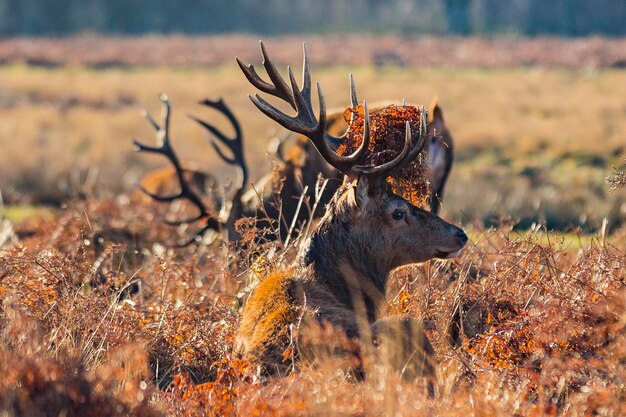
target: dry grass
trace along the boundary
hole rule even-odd
[[[626,172],[622,170],[618,170],[618,168],[615,168],[613,173],[608,177],[607,176],[607,181],[613,191],[626,187]],[[626,159],[623,160],[626,162]]]
[[[0,385],[0,410],[7,415],[168,415],[191,416],[214,415],[367,415],[518,415],[619,416],[625,413],[626,355],[626,233],[623,229],[610,236],[599,236],[579,250],[571,250],[561,236],[536,229],[518,238],[507,229],[493,230],[470,229],[472,242],[459,260],[434,262],[398,271],[391,283],[388,308],[390,313],[405,313],[423,318],[440,362],[436,396],[429,397],[423,384],[406,384],[381,370],[371,373],[364,382],[356,382],[329,364],[304,368],[292,375],[263,379],[253,369],[231,357],[230,350],[241,304],[249,290],[250,272],[259,270],[258,260],[248,265],[249,256],[237,249],[208,248],[169,250],[160,245],[173,231],[154,223],[152,208],[123,200],[78,202],[48,219],[15,225],[18,240],[0,252],[0,347],[3,381]],[[280,267],[279,259],[289,262],[291,250],[265,260],[264,270]],[[239,268],[230,262],[239,258]]]

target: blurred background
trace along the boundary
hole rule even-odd
[[[181,33],[192,34],[249,33],[271,35],[290,33],[388,33],[450,35],[529,35],[587,36],[592,35],[620,36],[626,34],[626,2],[619,0],[554,0],[548,2],[541,0],[321,0],[313,2],[306,0],[271,0],[265,1],[243,0],[188,0],[184,1],[166,0],[4,0],[0,6],[0,36],[54,36],[87,33],[103,33],[125,35],[135,35],[147,33]]]
[[[321,81],[330,106],[348,105],[347,73],[355,73],[360,96],[370,102],[392,99],[427,105],[437,98],[455,142],[455,162],[444,202],[444,216],[460,222],[489,226],[506,222],[524,230],[537,222],[567,233],[595,233],[607,219],[610,230],[626,222],[625,190],[611,192],[604,179],[622,167],[626,143],[626,5],[623,0],[509,0],[268,0],[190,1],[156,0],[1,0],[0,5],[0,186],[4,215],[17,221],[38,207],[58,207],[79,196],[107,197],[130,192],[148,170],[167,165],[160,158],[133,153],[132,139],[153,140],[153,133],[138,111],[143,108],[158,114],[160,92],[168,93],[173,105],[172,138],[184,160],[195,162],[225,182],[235,174],[217,159],[200,128],[185,116],[192,113],[226,129],[229,125],[219,116],[196,104],[202,99],[224,97],[242,123],[253,179],[268,171],[267,141],[281,132],[249,103],[247,96],[253,91],[234,63],[235,56],[260,65],[259,38],[263,38],[277,62],[300,69],[302,40],[308,43],[314,79]]]

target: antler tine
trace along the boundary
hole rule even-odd
[[[301,95],[309,102],[311,102],[311,78],[307,52],[307,47],[305,42],[303,42],[303,67],[302,72],[303,86],[301,91]]]
[[[161,129],[160,128],[159,124],[158,124],[147,110],[143,109],[142,108],[141,114],[151,125],[156,132],[157,132]]]
[[[356,164],[360,162],[364,158],[365,154],[369,147],[371,134],[370,129],[370,117],[367,103],[368,102],[364,101],[364,127],[362,143],[359,147],[353,154],[346,157],[344,159],[347,163]]]
[[[350,89],[351,101],[351,106],[353,110],[356,110],[356,109],[358,105],[358,100],[357,96],[355,83],[354,78],[352,73],[350,73],[349,76]],[[352,125],[354,120],[355,115],[355,111],[351,112],[350,121],[350,125]],[[336,147],[338,148],[340,145]]]
[[[358,102],[355,84],[354,78],[352,73],[350,73],[349,76],[350,85],[351,99],[351,104],[352,108],[356,108],[358,106]]]
[[[414,159],[423,149],[426,143],[427,133],[427,121],[426,110],[424,106],[421,106],[420,110],[420,130],[419,135],[417,139],[417,143],[413,146],[408,154],[404,160],[399,164],[399,168],[403,166]]]
[[[306,112],[306,117],[308,121],[312,121],[312,129],[316,128],[315,123],[315,116],[312,109],[310,91],[310,84],[309,87],[309,91],[308,98],[305,94],[304,87],[301,92],[298,85],[291,67],[288,67],[288,73],[293,93],[294,103],[299,116],[301,112]]]
[[[162,140],[169,145],[169,135],[170,119],[171,107],[168,96],[166,94],[162,94],[160,97],[162,104],[161,114],[163,126],[163,128],[161,131],[163,136]]]
[[[295,106],[291,92],[288,85],[282,77],[271,59],[262,41],[260,43],[263,59],[262,64],[266,71],[273,85],[263,80],[258,74],[252,64],[246,66],[238,57],[236,60],[239,66],[249,82],[261,91],[276,97],[280,98],[288,103],[295,111]]]

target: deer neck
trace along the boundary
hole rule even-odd
[[[335,296],[340,303],[359,316],[367,317],[367,321],[374,322],[385,305],[385,290],[389,274],[393,268],[382,260],[379,253],[374,253],[368,241],[356,239],[351,233],[349,224],[338,222],[327,224],[323,221],[311,237],[306,247],[300,252],[299,263],[311,273],[309,278],[316,285],[322,286]]]

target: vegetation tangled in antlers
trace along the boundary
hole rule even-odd
[[[406,105],[391,105],[369,113],[371,138],[369,145],[370,152],[366,154],[365,163],[369,165],[377,165],[389,160],[390,155],[396,155],[401,151],[404,144],[404,134],[407,120],[413,132],[421,131],[424,109]],[[430,188],[427,162],[429,158],[421,153],[392,174],[388,179],[394,191],[408,200],[413,204],[422,208],[429,208]],[[351,154],[361,145],[363,138],[364,106],[360,105],[347,108],[344,112],[344,118],[350,127],[343,144],[339,149],[340,154]]]

